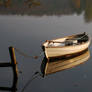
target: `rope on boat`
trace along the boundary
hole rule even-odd
[[[42,50],[41,53],[37,56],[31,56],[25,53],[19,49],[17,48],[15,48],[16,52],[20,54],[20,55],[25,57],[28,58],[38,59],[42,54],[43,56],[43,54]]]

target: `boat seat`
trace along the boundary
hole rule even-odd
[[[67,39],[66,38],[65,45],[66,46],[73,45],[78,43],[78,41],[77,40]]]
[[[85,35],[82,39],[78,39],[79,44],[80,43],[88,41],[88,39],[89,39],[87,35]]]
[[[60,43],[55,43],[51,42],[50,44],[49,42],[49,46],[64,46],[64,44]]]

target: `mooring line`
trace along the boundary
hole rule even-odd
[[[17,51],[16,52],[25,57],[28,58],[38,59],[42,54],[43,56],[43,52],[41,51],[40,55],[36,56],[31,56],[25,53],[19,49],[17,48],[13,48]]]

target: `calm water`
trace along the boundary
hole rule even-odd
[[[39,55],[41,51],[41,44],[46,40],[61,37],[68,35],[70,35],[76,33],[86,32],[92,36],[92,0],[0,0],[0,62],[9,62],[10,60],[8,49],[9,46],[12,46],[18,48],[24,52],[28,54],[33,56],[35,55]],[[25,92],[76,92],[90,92],[92,89],[91,84],[92,86],[92,76],[91,72],[92,68],[92,64],[91,57],[87,62],[71,69],[70,69],[52,74],[44,77],[45,78],[39,77],[37,78],[30,83],[25,90]],[[36,60],[28,58],[26,58],[20,55],[16,52],[16,56],[18,64],[18,70],[23,72],[19,74],[17,88],[18,90],[15,92],[20,92],[31,77],[36,71],[40,71],[40,67],[43,57],[43,56],[40,58]],[[12,85],[12,81],[13,77],[11,68],[0,68],[0,87],[11,87]],[[92,49],[90,45],[89,51],[90,49],[90,54]],[[4,92],[2,91],[0,91],[0,92]]]

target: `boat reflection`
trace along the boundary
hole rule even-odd
[[[80,64],[85,62],[86,61],[90,58],[90,53],[88,49],[87,50],[83,52],[79,55],[78,54],[75,56],[69,58],[57,59],[58,60],[52,59],[54,60],[48,61],[45,57],[43,60],[41,66],[41,72],[44,78],[45,74],[46,75],[54,73],[60,71],[74,67]]]

